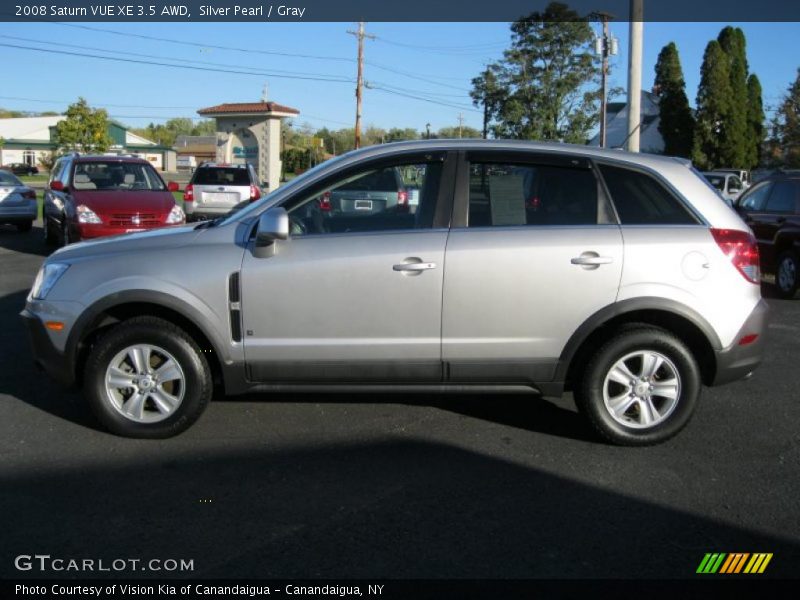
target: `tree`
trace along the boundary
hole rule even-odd
[[[746,43],[744,34],[741,29],[728,26],[721,30],[718,39],[721,48],[726,54],[728,61],[730,84],[730,105],[726,125],[726,136],[725,143],[721,148],[722,159],[724,164],[718,166],[745,167],[750,153],[748,135],[748,94],[747,83],[748,67],[746,57]]]
[[[482,132],[472,127],[466,126],[454,126],[452,127],[444,127],[438,130],[435,136],[437,138],[447,139],[466,138],[482,138]]]
[[[77,102],[70,105],[65,113],[66,118],[58,122],[55,128],[54,141],[60,152],[79,151],[89,153],[100,153],[105,151],[111,146],[112,141],[108,133],[109,121],[107,113],[104,109],[92,109],[84,98],[80,98]]]
[[[419,139],[419,132],[412,128],[390,128],[385,135],[385,142],[390,142],[410,140],[414,140]]]
[[[799,67],[796,79],[788,89],[777,111],[775,126],[775,137],[783,153],[783,161],[787,166],[796,168],[800,166],[800,69]]]
[[[677,48],[673,41],[662,48],[655,67],[655,92],[659,98],[660,123],[658,128],[664,140],[664,154],[678,156],[689,158],[692,153],[695,123],[685,91],[685,84]]]
[[[488,118],[494,123],[491,127],[495,137],[548,140],[584,143],[598,120],[599,96],[597,78],[599,74],[598,60],[589,47],[594,37],[588,22],[564,4],[552,2],[541,13],[535,12],[511,25],[512,37],[511,48],[505,51],[503,59],[489,67],[497,82],[491,84],[485,73],[473,80],[472,101],[486,103]]]
[[[692,159],[694,163],[702,169],[708,170],[725,166],[736,166],[727,162],[728,156],[722,151],[729,146],[729,137],[728,126],[731,110],[731,94],[729,60],[718,41],[714,40],[707,45],[701,68],[701,78],[696,103],[696,123]]]
[[[745,166],[751,169],[757,167],[761,162],[763,145],[766,135],[764,124],[765,116],[762,97],[762,88],[759,79],[755,74],[751,74],[748,78],[747,83],[747,109],[748,151]]]
[[[503,96],[502,90],[498,87],[497,78],[498,65],[493,65],[486,68],[483,73],[471,81],[473,88],[470,94],[474,105],[482,108],[483,112],[483,127],[482,138],[488,138],[489,122],[492,115],[496,114],[499,109]]]

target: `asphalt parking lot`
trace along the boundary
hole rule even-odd
[[[35,369],[18,313],[45,253],[39,225],[28,235],[0,226],[0,509],[2,516],[0,577],[43,576],[14,570],[14,556],[39,553],[68,558],[170,558],[194,560],[193,577],[336,578],[536,578],[541,577],[690,578],[706,552],[774,552],[765,576],[797,577],[800,567],[800,301],[769,300],[772,310],[766,361],[750,380],[705,392],[691,425],[668,444],[642,449],[615,448],[595,441],[567,399],[557,403],[522,395],[282,395],[215,400],[196,426],[178,438],[161,441],[126,440],[99,431],[77,393],[65,392]]]

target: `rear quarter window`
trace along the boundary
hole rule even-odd
[[[693,216],[677,197],[652,176],[639,171],[608,165],[598,165],[608,189],[613,203],[617,211],[621,224],[626,225],[689,225],[698,223],[697,219]]]

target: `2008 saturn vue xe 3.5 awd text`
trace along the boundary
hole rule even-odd
[[[402,384],[406,390],[471,386],[527,386],[549,396],[572,390],[578,407],[601,437],[616,444],[641,445],[664,441],[687,425],[704,385],[717,385],[745,377],[760,363],[767,308],[760,295],[758,246],[745,223],[684,160],[570,146],[499,141],[437,140],[374,146],[330,160],[236,213],[194,226],[175,227],[70,246],[50,255],[40,270],[23,311],[38,363],[65,383],[79,385],[97,417],[112,432],[131,437],[167,437],[185,430],[202,414],[217,384],[229,394],[305,387],[381,387]],[[385,172],[403,179],[401,186],[414,192],[415,203],[367,203],[330,202],[356,189],[361,194]]]

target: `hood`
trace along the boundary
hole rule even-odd
[[[76,190],[73,195],[76,205],[84,205],[100,216],[118,213],[151,213],[161,216],[169,213],[175,203],[172,194],[167,191],[120,191]]]
[[[155,250],[161,248],[170,248],[187,244],[204,230],[195,230],[195,225],[179,225],[140,232],[99,238],[74,244],[58,249],[48,258],[49,262],[69,261],[122,252],[141,250]]]

